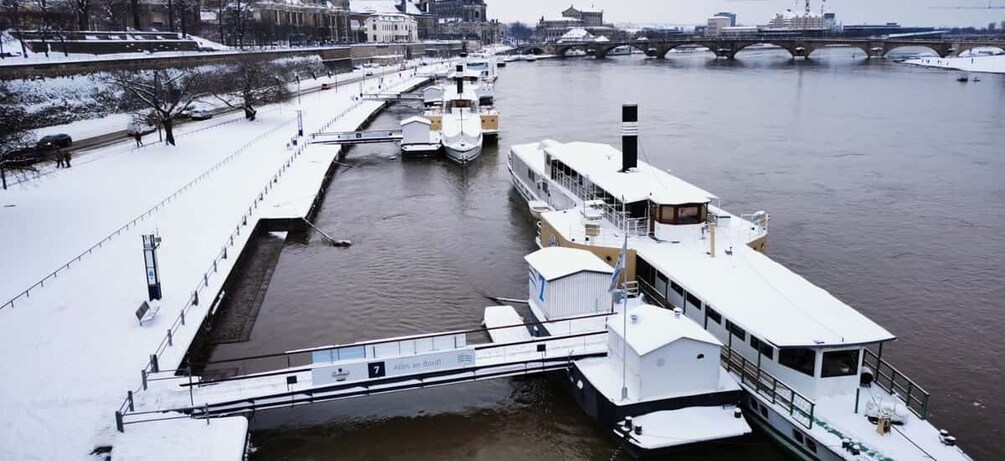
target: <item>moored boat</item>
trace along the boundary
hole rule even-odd
[[[608,260],[623,246],[628,248],[627,278],[636,281],[647,302],[670,309],[678,309],[722,343],[721,364],[745,391],[744,405],[750,420],[801,459],[889,460],[908,459],[970,460],[957,445],[955,437],[937,429],[928,420],[929,393],[884,360],[883,346],[895,339],[894,335],[842,301],[763,254],[769,216],[763,212],[740,216],[721,209],[715,196],[637,158],[638,107],[624,107],[622,151],[605,144],[544,142],[513,146],[510,155],[510,171],[516,188],[528,199],[546,201],[558,211],[541,213],[538,239],[543,245],[584,249]]]

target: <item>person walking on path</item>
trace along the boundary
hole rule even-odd
[[[64,158],[62,154],[62,153],[57,150],[56,150],[52,152],[56,162],[56,168],[60,168],[64,167]]]
[[[138,131],[134,133],[134,137],[136,144],[137,148],[142,147],[143,147],[142,136],[142,132]]]
[[[71,166],[71,161],[72,155],[71,150],[67,149],[62,152],[64,167],[66,168],[70,168]]]

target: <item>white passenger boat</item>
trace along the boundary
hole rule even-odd
[[[766,212],[741,217],[719,208],[717,197],[664,171],[637,160],[637,106],[624,107],[623,152],[605,144],[543,142],[511,147],[509,166],[514,185],[528,200],[543,200],[559,211],[541,213],[539,239],[544,245],[586,249],[611,263],[624,243],[629,249],[627,277],[637,282],[647,301],[671,309],[679,309],[722,343],[721,364],[745,390],[746,415],[799,458],[816,460],[971,459],[957,446],[955,437],[934,427],[927,419],[929,394],[883,359],[883,345],[896,337],[848,305],[763,254],[768,221]]]
[[[498,68],[497,58],[493,55],[488,55],[481,53],[473,53],[467,57],[465,66],[468,71],[478,73],[481,80],[487,83],[492,83],[496,81],[498,77],[497,66]]]
[[[629,55],[633,54],[633,48],[628,45],[624,45],[614,48],[606,54],[609,56]]]
[[[567,248],[544,248],[527,256],[529,303],[535,321],[530,335],[578,338],[585,342],[598,342],[598,356],[579,359],[572,363],[565,381],[577,403],[609,434],[635,456],[660,453],[743,436],[752,432],[738,407],[742,399],[742,389],[717,362],[721,343],[680,311],[671,311],[643,303],[630,283],[617,303],[609,290],[615,271],[610,265],[589,251]],[[499,306],[486,309],[486,325],[490,324],[490,311],[498,312]],[[521,338],[508,337],[510,342]]]
[[[494,117],[493,122],[497,123],[497,115],[493,111],[483,114],[474,88],[465,85],[467,79],[462,65],[458,65],[451,77],[456,85],[443,89],[443,103],[439,105],[429,105],[424,113],[424,117],[430,121],[430,129],[440,133],[440,141],[447,157],[461,164],[469,163],[481,154],[484,139],[483,130],[483,116]]]

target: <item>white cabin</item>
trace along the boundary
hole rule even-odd
[[[625,365],[625,384],[630,398],[641,401],[709,392],[720,388],[720,375],[719,352],[722,344],[714,337],[681,313],[660,308],[652,305],[645,304],[628,310],[628,319],[621,314],[610,317],[607,322],[610,365],[618,375]]]
[[[406,119],[401,122],[402,134],[402,144],[429,144],[434,142],[431,127],[431,121],[423,117],[414,116]]]
[[[602,313],[611,311],[612,298],[608,290],[613,272],[613,268],[593,253],[585,250],[559,247],[549,247],[537,251],[525,257],[529,268],[528,282],[529,292],[529,302],[532,311],[539,321],[550,321]]]

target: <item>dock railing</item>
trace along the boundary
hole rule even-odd
[[[864,349],[863,365],[872,369],[875,375],[875,384],[901,399],[908,407],[914,413],[921,419],[926,419],[930,394],[909,378],[869,349]]]
[[[787,411],[792,418],[808,429],[812,429],[814,417],[815,403],[771,375],[728,346],[723,346],[721,353],[722,365],[730,372],[739,376],[742,384],[755,388],[757,393],[771,400],[772,403],[780,406]]]

